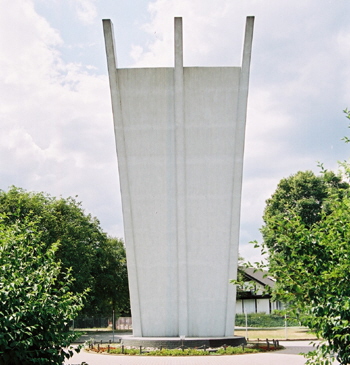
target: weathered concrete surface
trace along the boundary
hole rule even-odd
[[[134,336],[170,336],[213,337],[232,336],[234,329],[235,291],[229,280],[236,277],[244,138],[253,18],[248,19],[242,67],[183,67],[182,32],[182,18],[175,18],[175,68],[117,69],[111,23],[104,20],[104,26],[114,119],[123,210]]]

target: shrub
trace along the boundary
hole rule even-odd
[[[4,224],[4,216],[0,216],[0,365],[60,364],[74,354],[71,348],[66,351],[62,348],[68,347],[77,335],[67,332],[68,324],[76,315],[81,308],[84,294],[74,295],[69,291],[73,280],[69,272],[62,275],[60,263],[55,259],[55,252],[58,247],[58,243],[48,249],[42,242],[35,224],[28,221]]]
[[[248,327],[285,327],[285,319],[284,315],[277,313],[270,314],[260,313],[252,313],[247,315]],[[241,327],[245,327],[246,324],[245,319],[245,314],[236,314],[235,325]],[[298,326],[301,324],[296,319],[287,317],[287,326]]]
[[[217,350],[217,354],[224,355],[242,354],[245,353],[254,353],[259,352],[259,350],[245,347],[244,349],[241,347],[235,347],[229,346],[225,348],[221,348]]]

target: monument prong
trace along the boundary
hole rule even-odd
[[[183,30],[182,17],[175,17],[174,20],[174,41],[175,65],[175,69],[178,68],[183,68]]]
[[[228,268],[230,279],[237,279],[238,259],[238,244],[234,244],[239,241],[240,216],[243,167],[244,145],[245,139],[246,117],[248,96],[250,65],[251,57],[254,22],[254,17],[250,16],[246,20],[246,24],[245,33],[242,56],[242,62],[239,80],[239,87],[237,101],[237,115],[234,138],[235,140],[234,162],[233,181],[233,188],[231,210],[231,240],[230,253],[228,263]],[[232,323],[235,317],[235,311],[227,311],[226,322],[225,335],[229,337],[232,333]],[[230,305],[230,298],[236,296],[236,287],[232,285],[227,287],[227,309]]]
[[[177,259],[178,265],[177,269],[178,273],[178,315],[179,321],[178,330],[180,334],[188,335],[188,302],[187,263],[187,235],[186,206],[185,202],[186,198],[186,148],[185,137],[184,114],[184,79],[183,58],[183,30],[181,17],[175,17],[174,22],[174,48],[175,52],[174,83],[174,97],[175,119],[175,147],[176,165],[175,169],[176,173],[176,202],[177,206],[176,210],[177,230]]]
[[[128,258],[127,260],[129,285],[135,289],[129,292],[132,305],[133,320],[136,336],[142,336],[142,327],[140,309],[140,301],[138,275],[138,270],[136,260],[135,243],[133,225],[132,206],[129,202],[130,192],[130,181],[129,172],[127,168],[127,155],[125,141],[125,131],[122,110],[122,106],[120,84],[118,75],[117,62],[113,25],[110,19],[103,19],[103,25],[107,62],[111,95],[111,99],[113,114],[114,129],[118,162],[119,177],[120,183],[122,206],[124,220],[128,221],[130,229],[124,229],[125,233],[125,239],[128,243]]]
[[[240,82],[240,93],[238,98],[239,108],[237,113],[238,115],[238,119],[245,122],[240,122],[245,124],[247,107],[250,69],[252,49],[253,32],[254,28],[254,16],[248,16],[246,20],[246,24],[244,42],[243,50],[242,55],[242,60]],[[241,152],[241,156],[243,155]]]

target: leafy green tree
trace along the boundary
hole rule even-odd
[[[350,283],[347,277],[350,267],[350,193],[349,184],[343,181],[341,177],[329,171],[323,170],[323,175],[317,176],[310,171],[300,172],[286,179],[282,179],[272,197],[268,199],[263,218],[265,223],[262,230],[264,241],[261,246],[263,251],[268,253],[268,261],[269,273],[277,279],[273,294],[275,298],[288,303],[290,310],[299,317],[303,324],[313,329],[319,337],[325,340],[309,357],[308,364],[330,364],[332,356],[336,353],[341,364],[350,364],[350,301]]]
[[[85,214],[80,203],[70,197],[66,199],[53,197],[44,193],[32,193],[16,187],[12,187],[6,192],[0,190],[0,213],[5,213],[4,224],[11,224],[18,219],[38,222],[42,240],[48,249],[56,242],[61,242],[55,253],[56,259],[61,261],[63,269],[71,269],[71,273],[75,280],[72,284],[71,290],[75,293],[83,293],[88,287],[90,290],[82,314],[91,316],[111,314],[111,305],[107,306],[108,300],[105,296],[110,296],[110,300],[113,300],[113,309],[117,312],[122,310],[129,305],[128,288],[125,284],[127,280],[127,273],[125,269],[125,257],[121,253],[124,249],[123,244],[119,244],[119,251],[110,249],[109,239],[101,228],[98,220],[89,214]],[[104,281],[106,277],[114,279]],[[106,290],[102,294],[101,286]]]
[[[271,198],[266,201],[266,206],[263,217],[265,223],[261,230],[266,247],[271,251],[279,251],[287,249],[284,244],[284,237],[279,237],[278,228],[280,221],[288,218],[292,212],[298,215],[306,227],[310,227],[321,219],[323,213],[331,211],[328,200],[331,195],[335,194],[341,198],[349,189],[349,184],[343,181],[340,176],[330,171],[324,170],[322,174],[317,176],[311,171],[300,171],[295,174],[281,180]]]
[[[123,241],[119,239],[109,237],[103,244],[103,245],[97,253],[96,258],[95,270],[91,274],[96,278],[95,283],[94,296],[91,305],[96,307],[94,311],[96,314],[109,315],[114,311],[116,316],[125,315],[130,315],[130,303],[126,261],[126,254]]]
[[[69,346],[76,336],[72,333],[67,332],[67,325],[77,314],[81,310],[85,293],[79,294],[73,294],[70,290],[73,283],[73,279],[70,273],[62,270],[61,264],[55,257],[60,244],[56,243],[49,247],[43,241],[37,224],[25,218],[17,220],[13,223],[9,224],[6,216],[0,215],[0,365],[60,364],[74,354]],[[70,349],[64,351],[65,347]]]
[[[307,225],[296,210],[291,210],[288,217],[274,219],[276,234],[283,242],[284,249],[277,252],[269,249],[269,271],[276,279],[276,283],[274,295],[288,303],[291,310],[300,315],[301,321],[315,331],[319,338],[323,338],[326,342],[310,355],[309,364],[330,364],[330,357],[336,353],[340,364],[350,364],[350,283],[348,277],[350,269],[350,198],[347,193],[342,199],[335,195],[329,198],[330,204],[329,211],[320,213],[320,219],[311,226]]]
[[[320,339],[324,340],[315,350],[307,355],[308,359],[307,364],[318,365],[330,365],[335,356],[341,364],[350,364],[350,282],[347,277],[350,270],[350,191],[349,184],[343,181],[341,176],[326,170],[322,166],[322,175],[316,176],[310,171],[300,172],[286,179],[282,179],[273,195],[267,202],[263,217],[265,224],[262,228],[263,242],[260,246],[263,253],[268,253],[268,264],[258,267],[268,267],[270,275],[274,276],[276,281],[273,293],[274,298],[286,302],[292,312],[298,316],[302,323],[314,330]],[[350,178],[350,164],[345,161],[340,164],[343,176]],[[345,110],[348,119],[350,119],[350,112]],[[345,136],[344,140],[347,144],[350,140]]]

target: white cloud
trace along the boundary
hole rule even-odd
[[[132,59],[136,62],[140,59],[143,53],[143,48],[141,46],[137,45],[132,45],[131,48],[130,55]]]
[[[143,54],[139,54],[134,66],[141,67],[147,67],[151,66],[155,67],[171,66],[173,63],[173,39],[174,17],[179,16],[183,17],[184,39],[184,55],[185,65],[205,65],[210,64],[212,58],[210,55],[213,49],[213,45],[218,39],[222,38],[222,34],[218,34],[218,26],[227,14],[230,1],[211,2],[198,0],[188,1],[159,0],[149,3],[149,10],[152,20],[144,25],[143,29],[150,34],[150,41],[145,49]]]
[[[343,135],[336,123],[341,123],[341,110],[349,104],[349,54],[347,47],[350,30],[345,14],[350,10],[349,4],[341,3],[311,1],[284,2],[273,0],[268,3],[249,0],[243,2],[223,0],[214,2],[202,1],[157,0],[150,3],[151,20],[145,28],[150,34],[150,41],[137,56],[136,66],[168,66],[173,64],[173,16],[183,16],[184,32],[184,65],[210,66],[227,65],[235,66],[240,64],[245,17],[249,15],[256,15],[248,111],[242,206],[242,225],[241,240],[243,244],[249,240],[260,239],[259,229],[266,199],[271,195],[280,179],[301,170],[311,169],[318,172],[317,161],[325,162],[327,168],[336,168],[336,162],[346,149],[339,140]],[[249,254],[249,246],[244,245],[244,256]]]
[[[1,95],[0,106],[2,130],[0,137],[0,172],[2,176],[0,188],[6,190],[9,185],[16,185],[30,190],[47,192],[55,196],[79,196],[85,208],[94,215],[98,215],[104,227],[108,228],[110,234],[122,236],[121,218],[118,209],[111,213],[111,207],[120,207],[119,187],[118,183],[108,79],[106,75],[100,76],[94,75],[85,65],[63,62],[57,47],[63,44],[57,31],[53,30],[47,21],[36,13],[31,2],[24,0],[13,0],[5,6],[0,14],[1,31],[0,36],[0,81]]]
[[[36,12],[31,0],[0,0],[0,113],[2,132],[0,136],[0,156],[1,190],[12,184],[32,190],[46,191],[54,195],[78,195],[87,209],[100,218],[109,233],[122,235],[122,223],[109,91],[107,75],[97,75],[97,70],[88,64],[81,55],[101,52],[99,56],[105,67],[105,60],[102,30],[96,20],[99,13],[107,12],[117,26],[123,24],[117,43],[119,56],[129,52],[134,62],[133,67],[173,66],[173,16],[182,16],[184,28],[184,66],[236,66],[240,64],[245,21],[247,15],[256,15],[248,109],[242,209],[242,244],[257,237],[265,200],[271,195],[280,179],[299,170],[311,169],[318,171],[316,161],[324,162],[327,168],[336,168],[336,160],[342,160],[349,155],[339,139],[348,132],[342,110],[350,105],[350,80],[349,51],[350,25],[346,16],[350,9],[350,3],[310,0],[285,1],[225,0],[156,0],[149,3],[149,15],[136,13],[147,0],[124,2],[120,12],[120,2],[108,2],[89,0],[54,1],[51,7],[46,2],[40,11],[56,13],[45,18]],[[143,36],[132,27],[143,22]],[[250,249],[245,246],[243,256],[247,256]],[[99,42],[95,48],[87,46]],[[56,30],[47,19],[52,19]],[[66,52],[63,59],[60,51]]]
[[[84,23],[88,24],[92,24],[95,20],[97,16],[97,9],[95,4],[95,0],[70,0],[74,2],[76,12],[79,19]]]
[[[349,106],[350,85],[349,81],[350,71],[348,45],[350,29],[346,15],[350,9],[350,4],[346,2],[320,2],[315,0],[286,2],[275,0],[265,2],[250,0],[243,1],[221,0],[215,1],[155,0],[149,4],[150,19],[142,28],[149,34],[148,43],[133,42],[132,54],[136,67],[173,66],[173,17],[183,16],[184,38],[184,66],[235,66],[240,65],[245,21],[246,16],[255,14],[255,22],[247,126],[242,205],[242,243],[255,238],[260,239],[259,229],[262,223],[262,215],[266,199],[273,193],[279,180],[300,170],[310,169],[318,172],[317,161],[324,162],[327,168],[334,169],[346,149],[339,140],[343,135],[341,123],[346,124],[341,112],[344,107]],[[249,246],[244,246],[245,254],[249,254]]]

